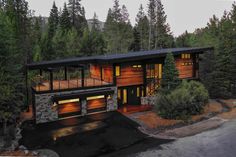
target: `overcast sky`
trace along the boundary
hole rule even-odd
[[[167,16],[167,21],[170,25],[172,31],[175,36],[182,34],[186,30],[193,32],[196,28],[205,27],[210,17],[214,14],[220,18],[225,10],[230,11],[234,0],[162,0]],[[82,4],[85,8],[86,14],[86,18],[88,19],[93,17],[94,12],[96,12],[100,21],[105,21],[107,15],[108,9],[113,6],[113,0],[82,0]],[[54,0],[32,0],[28,0],[30,9],[35,10],[36,15],[48,16]],[[139,8],[140,4],[144,4],[143,5],[147,11],[147,4],[148,0],[120,0],[120,5],[126,4],[129,13],[132,24],[136,23],[135,22],[135,18]],[[59,8],[63,6],[63,3],[68,0],[55,0],[56,3]]]

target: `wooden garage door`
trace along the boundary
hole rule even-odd
[[[106,110],[106,101],[105,96],[96,96],[98,97],[93,97],[87,98],[87,111],[88,113],[102,111]]]
[[[81,106],[79,102],[70,102],[72,103],[68,103],[60,104],[58,106],[58,111],[59,117],[65,117],[77,115],[81,114]]]

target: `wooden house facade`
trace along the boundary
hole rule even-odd
[[[28,64],[27,69],[28,77],[30,76],[33,82],[27,82],[29,97],[31,97],[29,104],[32,104],[36,123],[43,123],[73,116],[82,116],[99,112],[103,112],[114,111],[126,105],[135,105],[133,106],[147,105],[150,103],[149,99],[160,86],[163,70],[164,62],[166,54],[170,52],[174,54],[176,66],[179,72],[179,78],[184,79],[199,79],[199,55],[214,49],[210,47],[204,48],[179,48],[165,49],[149,51],[133,52],[121,54],[115,54],[68,59]]]

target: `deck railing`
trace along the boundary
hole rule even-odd
[[[31,84],[33,89],[37,92],[44,92],[52,90],[57,91],[65,90],[70,89],[77,89],[87,87],[96,87],[108,85],[109,85],[113,84],[102,80],[101,80],[94,78],[84,78],[84,83],[82,83],[82,79],[78,79],[62,80],[53,80],[52,84],[49,82],[51,81],[34,81],[33,79]],[[51,84],[53,86],[51,89]]]

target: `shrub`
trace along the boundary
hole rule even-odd
[[[183,81],[178,87],[170,92],[170,93],[166,94],[163,92],[159,92],[157,95],[156,104],[155,108],[157,112],[161,117],[169,119],[186,119],[193,115],[199,114],[203,111],[204,107],[208,101],[209,97],[208,92],[202,84],[198,82],[194,81],[186,82],[188,81]]]

